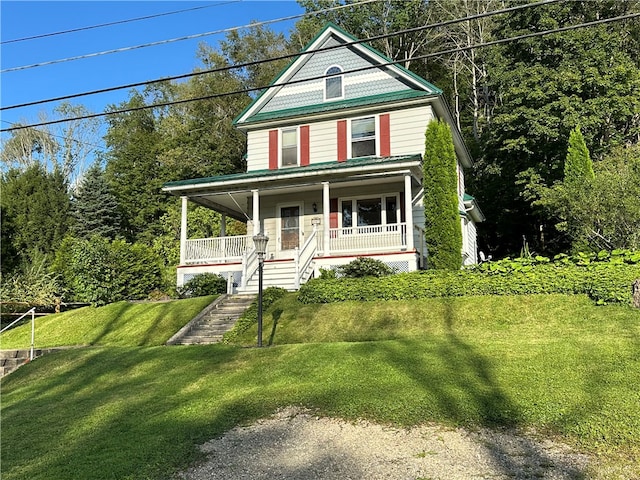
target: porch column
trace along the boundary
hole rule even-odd
[[[252,190],[253,198],[253,234],[254,236],[260,233],[261,228],[260,227],[259,203],[259,190],[255,189],[256,190]]]
[[[181,199],[182,203],[181,218],[180,243],[180,264],[183,265],[185,264],[186,256],[187,229],[187,214],[188,196],[182,196]]]
[[[224,213],[221,214],[220,229],[220,237],[226,237],[226,214]]]
[[[412,205],[412,190],[411,186],[412,180],[411,174],[406,174],[404,178],[405,188],[405,213],[406,235],[406,247],[408,252],[414,250],[414,243],[413,232],[414,226],[413,222]]]
[[[329,256],[330,252],[330,201],[329,186],[329,182],[322,182],[323,188],[323,256]]]

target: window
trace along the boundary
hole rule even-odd
[[[281,166],[294,166],[298,164],[298,139],[297,128],[289,129],[282,130],[282,139],[281,162]]]
[[[372,156],[376,154],[376,122],[375,117],[365,117],[367,118],[356,119],[351,121],[351,158],[355,158],[368,156]]]
[[[325,75],[336,75],[325,79],[325,100],[339,99],[344,97],[343,90],[343,76],[336,74],[341,74],[343,70],[337,66],[332,66],[326,70]]]
[[[398,195],[386,196],[358,198],[341,200],[341,211],[342,219],[341,224],[343,234],[349,234],[358,232],[357,227],[369,227],[380,226],[386,231],[397,231],[398,225],[398,220],[400,215]]]

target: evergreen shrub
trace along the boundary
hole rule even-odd
[[[178,293],[183,297],[195,297],[211,295],[221,294],[226,292],[227,282],[221,275],[210,273],[203,273],[195,276],[178,289]]]
[[[338,273],[347,278],[376,277],[380,277],[393,274],[395,270],[383,262],[379,260],[368,257],[359,257],[345,265],[338,267]]]
[[[403,300],[436,297],[474,295],[568,294],[586,294],[599,304],[612,303],[629,303],[631,296],[631,285],[635,278],[640,278],[640,254],[631,252],[625,257],[613,256],[608,259],[583,261],[565,256],[552,261],[543,257],[492,262],[469,269],[455,271],[429,270],[420,272],[404,273],[386,277],[356,279],[312,280],[300,288],[298,300],[304,303],[327,303],[343,301]]]

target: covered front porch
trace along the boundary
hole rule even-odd
[[[272,285],[294,290],[309,279],[318,275],[321,268],[332,269],[359,256],[374,256],[402,271],[410,271],[419,268],[425,256],[422,229],[423,220],[420,156],[396,158],[352,160],[345,162],[224,176],[169,183],[163,189],[182,198],[182,217],[178,284],[182,285],[195,275],[206,272],[217,273],[227,278],[229,292],[253,292],[257,290],[258,261],[252,238],[261,231],[269,237],[265,259],[265,287]],[[187,207],[189,200],[222,213],[220,236],[215,238],[187,238],[188,222]],[[226,220],[228,216],[247,223],[247,235],[226,236]]]

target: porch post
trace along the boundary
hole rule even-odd
[[[411,174],[406,174],[404,178],[405,188],[405,204],[406,244],[407,251],[411,251],[414,250],[414,246],[413,231],[414,230],[412,208],[412,190],[411,186],[412,180]]]
[[[322,182],[323,188],[323,256],[329,256],[330,252],[330,201],[329,186],[329,182]]]
[[[181,199],[182,203],[181,218],[180,245],[180,264],[183,265],[185,264],[186,256],[187,229],[187,214],[188,196],[182,196]]]
[[[255,189],[252,190],[253,198],[253,234],[254,236],[260,233],[261,229],[260,226],[259,203],[259,190]]]
[[[220,237],[226,237],[226,214],[224,213],[221,214],[220,233]]]

